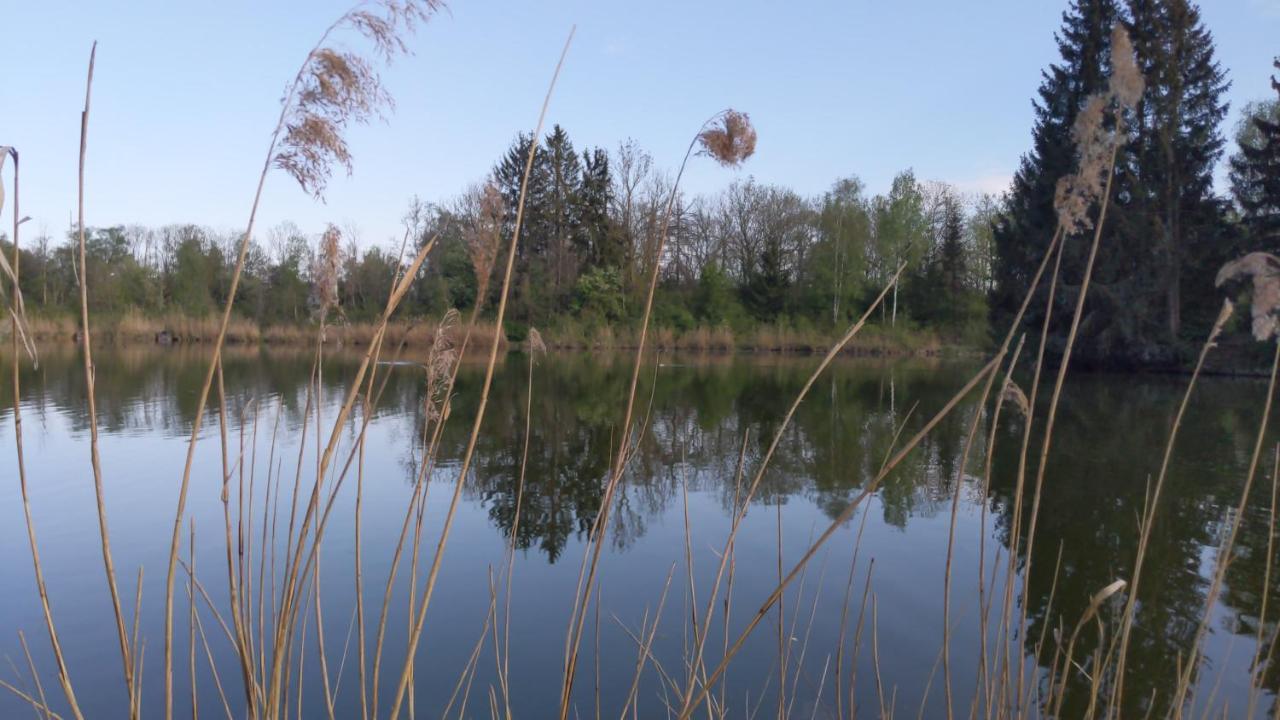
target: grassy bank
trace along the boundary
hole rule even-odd
[[[217,338],[220,318],[213,316],[197,317],[174,313],[153,317],[129,312],[119,317],[95,317],[90,329],[94,340],[120,344],[152,344],[159,343],[190,344],[214,342]],[[318,331],[317,325],[261,325],[249,319],[232,318],[227,328],[226,343],[240,345],[314,346]],[[385,345],[395,347],[402,343],[411,347],[431,346],[438,328],[437,320],[393,321],[387,325]],[[32,316],[29,323],[32,336],[41,343],[74,342],[80,337],[77,319],[70,316]],[[325,329],[325,342],[341,345],[367,346],[373,339],[379,325],[371,321],[329,324]],[[493,323],[478,322],[472,332],[473,347],[487,348],[496,333]],[[0,336],[8,333],[8,325],[0,325]]]
[[[749,353],[809,354],[826,352],[838,339],[826,331],[778,325],[763,325],[739,331],[726,326],[687,329],[653,328],[647,343],[658,350],[708,354]],[[187,344],[214,342],[217,337],[219,318],[211,316],[199,317],[176,313],[157,316],[130,313],[117,317],[96,317],[91,329],[95,341],[132,345],[164,343]],[[962,342],[950,341],[931,331],[870,325],[842,350],[847,356],[928,357],[970,353],[981,349]],[[630,326],[586,325],[568,322],[541,333],[548,347],[564,350],[612,350],[635,349],[639,343],[638,329]],[[261,325],[249,319],[233,318],[228,327],[226,342],[239,345],[312,346],[316,340],[317,326],[288,324]],[[402,320],[388,324],[388,346],[429,347],[438,329],[437,320]],[[76,317],[54,315],[30,317],[31,335],[41,343],[75,342],[80,334]],[[341,345],[368,346],[378,326],[372,322],[342,322],[325,328],[326,342]],[[486,349],[497,332],[493,322],[479,322],[473,331],[472,349]],[[513,347],[526,345],[527,330],[509,325],[504,339]],[[0,334],[7,334],[7,325],[0,327]]]
[[[835,334],[814,329],[802,329],[779,325],[762,325],[745,330],[735,330],[727,326],[711,327],[702,326],[687,330],[660,327],[652,329],[646,343],[657,350],[701,353],[723,353],[742,352],[808,354],[826,352],[839,340]],[[916,356],[933,357],[951,353],[967,353],[979,349],[962,344],[949,343],[933,332],[901,328],[897,329],[878,326],[867,326],[854,341],[844,346],[842,352],[848,355],[906,357]],[[636,349],[639,339],[637,329],[628,327],[566,325],[547,332],[543,335],[548,345],[555,348],[585,350]]]

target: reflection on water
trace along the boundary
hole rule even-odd
[[[510,355],[498,369],[474,468],[466,486],[415,676],[418,708],[442,709],[480,633],[488,601],[488,569],[499,567],[513,525],[522,459],[526,464],[513,604],[512,700],[534,712],[556,705],[564,634],[586,536],[600,506],[630,371],[624,359],[579,354],[538,359],[533,378],[532,415],[526,419],[527,356]],[[578,704],[592,708],[597,690],[605,708],[622,707],[636,663],[632,633],[657,604],[669,572],[676,574],[653,654],[678,673],[693,604],[686,577],[705,595],[729,526],[738,463],[753,471],[816,361],[772,358],[662,359],[643,373],[641,439],[617,498],[601,576],[603,613],[597,638],[588,637]],[[976,442],[966,474],[958,468],[975,405],[968,399],[895,470],[867,507],[852,613],[871,561],[881,684],[914,712],[926,695],[925,717],[943,714],[940,682],[934,677],[941,643],[943,573],[955,477],[962,475],[953,578],[952,667],[958,707],[969,709],[979,665],[981,599],[1008,550],[1022,420],[1005,415],[997,434],[990,493],[983,491],[984,442]],[[1178,378],[1081,376],[1068,384],[1050,456],[1029,578],[1021,557],[1013,597],[1029,618],[1022,653],[1047,636],[1039,666],[1049,667],[1059,626],[1070,629],[1097,590],[1129,572],[1147,482],[1155,474],[1184,380]],[[730,628],[738,630],[776,583],[779,545],[787,567],[877,471],[896,444],[922,427],[975,371],[965,363],[841,362],[822,377],[787,428],[738,542]],[[1250,380],[1206,379],[1187,416],[1148,553],[1125,690],[1128,712],[1160,711],[1204,609],[1207,583],[1229,508],[1237,502],[1261,413],[1264,385]],[[124,704],[100,559],[88,461],[85,384],[78,354],[63,348],[22,371],[24,433],[34,516],[54,608],[78,695],[104,708]],[[122,579],[145,567],[143,633],[153,645],[143,683],[147,703],[159,702],[164,567],[182,458],[206,365],[199,350],[141,348],[97,353],[97,401],[113,541]],[[230,348],[225,361],[229,439],[245,451],[247,472],[290,484],[299,456],[312,355]],[[392,367],[368,436],[364,467],[365,569],[370,603],[377,603],[422,453],[423,379],[420,367]],[[1252,496],[1212,627],[1200,703],[1243,713],[1262,602],[1269,533],[1270,469]],[[794,630],[786,691],[797,717],[834,715],[834,683],[829,677],[860,516],[827,545],[784,604],[787,629]],[[0,384],[0,542],[0,652],[22,659],[15,632],[25,630],[48,687],[55,677],[34,587],[14,468],[11,386]],[[323,596],[329,647],[345,647],[354,608],[352,500],[343,496],[325,543]],[[483,368],[464,365],[428,499],[425,555],[430,552],[470,429]],[[222,546],[217,414],[211,410],[192,483],[197,555],[213,580]],[[730,715],[777,702],[777,613],[748,643],[730,671]],[[358,358],[326,357],[321,418],[332,419]],[[859,676],[854,702],[868,713],[879,707],[869,637],[851,664]],[[650,669],[641,682],[642,706],[660,713],[665,682]],[[1089,680],[1073,673],[1063,716],[1082,714]],[[347,715],[360,711],[352,659],[336,704]],[[484,709],[494,676],[488,654],[474,681]],[[221,706],[211,681],[196,688],[209,713]],[[0,717],[29,710],[11,696],[0,694]],[[1086,658],[1098,644],[1097,632],[1082,634],[1077,657]],[[685,511],[694,569],[685,566]],[[390,639],[386,654],[398,658],[404,639]],[[347,449],[357,434],[356,420],[343,433]],[[400,592],[391,612],[408,612]],[[532,431],[524,459],[525,421]]]

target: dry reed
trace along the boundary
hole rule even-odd
[[[85,172],[89,113],[97,45],[95,41],[91,51],[88,66],[84,107],[81,117],[78,177],[77,212],[80,306],[81,313],[82,353],[90,434],[90,461],[93,479],[103,562],[119,641],[123,674],[129,700],[129,713],[131,718],[138,718],[139,710],[134,674],[137,670],[118,590],[111,548],[100,456],[95,387],[96,372],[92,358],[92,344],[89,334],[89,321],[85,225],[84,218]]]
[[[246,418],[242,411],[238,450],[232,452],[222,371],[223,345],[238,336],[231,312],[244,246],[221,320],[194,321],[181,337],[213,339],[214,346],[184,466],[166,587],[165,712],[172,717],[172,607],[176,566],[187,570],[189,667],[194,715],[198,638],[226,713],[232,714],[196,604],[200,597],[235,650],[248,716],[276,718],[320,712],[304,704],[304,659],[318,659],[324,715],[333,718],[347,654],[345,646],[335,680],[328,663],[320,571],[322,540],[339,492],[355,464],[356,604],[348,633],[357,632],[361,717],[379,717],[378,694],[383,638],[401,554],[410,542],[408,643],[389,716],[415,712],[413,667],[453,521],[481,431],[499,352],[535,144],[529,151],[493,325],[476,322],[501,245],[501,208],[482,190],[480,219],[463,233],[483,290],[459,343],[456,311],[433,326],[391,320],[435,242],[427,241],[395,282],[379,322],[328,329],[330,340],[368,347],[335,418],[321,418],[324,347],[314,328],[242,328],[239,336],[274,342],[316,343],[279,578],[275,560],[281,471],[272,479],[275,433],[262,502],[255,609],[253,575],[257,404],[246,464]],[[1001,717],[1060,716],[1078,642],[1087,628],[1102,628],[1101,609],[1114,595],[1126,594],[1119,638],[1093,650],[1089,713],[1105,700],[1107,717],[1118,716],[1126,657],[1145,553],[1184,412],[1205,360],[1229,314],[1229,303],[1205,342],[1169,434],[1159,474],[1146,499],[1133,575],[1095,591],[1066,641],[1059,633],[1044,688],[1023,693],[1025,655],[1011,645],[1026,634],[1026,606],[1014,607],[1012,593],[1022,559],[1021,582],[1028,583],[1054,424],[1107,216],[1122,117],[1144,92],[1127,35],[1118,27],[1113,36],[1114,70],[1107,92],[1088,101],[1074,134],[1080,148],[1080,170],[1059,186],[1059,223],[1008,333],[991,359],[900,448],[897,431],[879,470],[788,569],[783,562],[779,506],[777,583],[735,638],[730,630],[737,535],[792,417],[833,359],[854,345],[868,318],[896,286],[902,266],[860,318],[835,343],[784,328],[761,328],[750,341],[756,349],[826,353],[791,404],[747,483],[747,436],[738,462],[729,530],[708,595],[697,590],[687,488],[683,481],[687,616],[693,644],[685,647],[684,672],[669,673],[653,650],[675,567],[669,572],[654,614],[643,619],[637,632],[623,628],[637,646],[636,663],[621,715],[640,715],[639,687],[647,665],[655,667],[669,713],[686,719],[701,707],[712,718],[729,716],[726,672],[748,636],[775,609],[778,617],[778,716],[794,716],[820,598],[805,606],[808,564],[835,532],[864,507],[845,589],[833,675],[837,718],[853,717],[858,658],[868,604],[876,697],[881,716],[893,716],[899,698],[881,675],[877,601],[871,582],[874,559],[866,570],[849,666],[844,662],[848,616],[868,497],[981,384],[952,490],[943,599],[942,667],[948,718],[953,712],[950,643],[952,564],[960,494],[970,454],[990,399],[983,490],[989,492],[996,436],[1003,405],[1013,405],[1023,424],[1009,547],[994,672],[988,654],[988,622],[1001,560],[997,552],[987,595],[985,544],[979,552],[979,606],[982,646],[971,716]],[[361,531],[365,434],[388,378],[379,365],[386,342],[426,346],[423,451],[383,597],[371,672],[367,666]],[[267,168],[281,166],[310,193],[321,194],[334,164],[351,167],[342,129],[373,117],[389,100],[365,58],[327,48],[328,31],[304,64],[281,113],[248,223],[250,236]],[[595,602],[596,712],[600,714],[598,564],[615,498],[648,421],[636,406],[641,362],[650,349],[720,351],[738,344],[727,327],[682,333],[649,327],[658,263],[654,262],[641,327],[621,340],[608,328],[587,342],[636,349],[618,445],[612,450],[600,508],[590,528],[566,634],[559,714],[568,717],[590,605]],[[534,359],[547,345],[538,331],[530,332],[524,431],[514,522],[505,552],[502,597],[491,568],[488,612],[444,712],[465,715],[484,646],[492,636],[497,684],[487,695],[492,717],[513,717],[510,665],[514,560],[531,436]],[[230,608],[225,619],[195,574],[194,523],[184,513],[200,419],[215,381],[221,446],[223,515]],[[417,577],[429,478],[440,445],[462,356],[472,344],[489,351],[480,401],[422,591]],[[1029,447],[1064,243],[1085,227],[1095,231],[1046,415],[1028,517],[1022,516]],[[141,715],[140,571],[132,638],[126,632],[110,555],[94,413],[92,338],[85,289],[81,285],[81,323],[92,434],[91,450],[104,560],[111,589],[132,717]],[[1218,553],[1206,605],[1191,650],[1180,666],[1173,715],[1178,716],[1196,675],[1209,616],[1222,585],[1263,447],[1280,358],[1279,344],[1263,415],[1240,500]],[[694,137],[671,192],[656,252],[661,255],[680,178],[694,149],[734,166],[753,153],[757,138],[745,115],[728,110],[712,118]],[[383,16],[355,10],[342,18],[387,58],[404,50],[399,34],[438,7],[386,2]],[[1223,268],[1218,284],[1248,274],[1254,281],[1254,330],[1261,340],[1275,334],[1280,260],[1250,256]],[[23,465],[17,363],[12,382],[20,484],[38,590],[63,689],[74,715],[80,718],[43,582]],[[1012,379],[1024,341],[1009,349],[1052,258],[1054,264],[1029,397]],[[317,268],[316,304],[322,321],[336,306],[336,287],[326,269],[338,267],[337,232]],[[115,325],[114,338],[146,338],[155,321],[128,315]],[[705,655],[718,605],[723,623],[722,656],[712,667]],[[45,717],[54,717],[39,681],[33,694],[2,683]],[[308,491],[301,474],[311,422],[315,422],[315,475]],[[1044,627],[1032,657],[1044,649],[1063,559],[1060,546]],[[561,54],[533,137],[538,137],[565,53]],[[189,523],[189,561],[177,559],[182,522]],[[832,665],[828,656],[817,684],[816,716]],[[12,286],[17,290],[17,176]],[[1255,643],[1263,646],[1267,587]],[[1276,525],[1276,479],[1273,474],[1270,526]],[[1266,576],[1270,578],[1272,542],[1267,540]],[[347,427],[359,427],[350,442],[342,442]],[[67,328],[51,319],[47,327],[65,334]],[[82,207],[80,260],[84,264]]]

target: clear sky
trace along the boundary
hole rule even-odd
[[[562,124],[578,149],[633,137],[665,167],[673,166],[702,119],[727,106],[749,112],[759,132],[758,152],[742,172],[810,194],[822,193],[836,177],[857,173],[874,193],[886,190],[894,173],[911,166],[921,179],[947,180],[970,192],[1004,189],[1030,139],[1031,103],[1043,67],[1057,58],[1053,37],[1067,0],[831,0],[783,3],[682,0],[634,2],[457,0],[411,40],[417,55],[399,61],[383,77],[399,105],[388,123],[356,128],[350,135],[356,173],[332,182],[325,205],[312,200],[281,172],[269,178],[260,229],[290,218],[310,233],[330,222],[358,227],[364,245],[395,237],[409,196],[443,200],[483,176],[519,131],[531,129],[561,45],[573,23],[578,31],[550,109],[549,122]],[[183,2],[143,0],[125,3],[0,0],[0,143],[18,146],[23,160],[23,212],[34,217],[26,236],[45,230],[59,238],[74,208],[79,115],[90,43],[99,40],[88,155],[86,219],[90,225],[193,222],[228,230],[242,227],[284,87],[323,28],[348,7],[349,0]],[[1268,97],[1272,57],[1280,53],[1280,0],[1202,0],[1202,10],[1231,81],[1228,135],[1244,102]],[[702,161],[686,177],[689,191],[712,191],[731,180],[728,172]]]

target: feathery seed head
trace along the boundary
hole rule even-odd
[[[1216,276],[1215,285],[1219,287],[1228,282],[1247,275],[1252,281],[1251,315],[1253,336],[1259,341],[1265,341],[1280,335],[1280,258],[1265,252],[1253,252],[1224,265]]]
[[[1120,106],[1130,110],[1135,109],[1144,92],[1145,82],[1143,75],[1137,63],[1136,54],[1129,34],[1123,24],[1117,22],[1112,28],[1112,73],[1109,84],[1110,92]]]
[[[710,155],[721,164],[728,167],[735,167],[740,165],[754,153],[757,140],[757,133],[752,125],[748,114],[729,109],[719,114],[698,136],[698,142],[701,147],[700,154]]]
[[[472,211],[470,221],[463,229],[464,239],[477,281],[477,298],[482,298],[486,295],[490,279],[500,244],[502,227],[506,211],[505,203],[501,193],[496,184],[491,181],[482,186],[471,190]]]
[[[424,408],[428,422],[434,422],[442,419],[447,412],[447,404],[445,396],[449,381],[458,358],[454,336],[455,330],[458,324],[459,314],[456,309],[451,309],[446,312],[437,326],[426,364],[427,381]]]
[[[1012,403],[1025,418],[1030,418],[1030,406],[1029,401],[1025,393],[1016,383],[1011,380],[1007,380],[1002,391],[1002,401]]]
[[[546,354],[547,348],[539,331],[535,328],[530,328],[528,336],[529,346],[531,353],[537,353]]]
[[[339,304],[338,283],[342,260],[341,244],[342,234],[336,226],[329,224],[322,236],[319,248],[315,258],[312,273],[311,303],[316,317],[320,320],[326,319],[330,310],[337,309],[340,315],[342,311]]]
[[[383,88],[378,72],[368,59],[357,52],[321,45],[310,53],[288,97],[283,122],[284,135],[272,160],[274,165],[288,172],[306,192],[321,200],[335,164],[343,166],[349,175],[352,170],[351,156],[344,134],[350,123],[367,123],[393,109],[393,99]],[[418,25],[443,5],[437,0],[382,0],[371,5],[377,10],[359,9],[345,15],[330,29],[349,28],[371,44],[374,54],[386,63],[409,51],[403,39]]]

